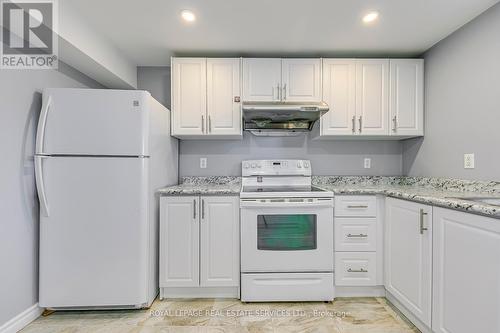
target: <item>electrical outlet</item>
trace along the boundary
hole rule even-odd
[[[364,161],[364,168],[366,169],[370,169],[371,167],[371,158],[365,158]]]
[[[464,154],[464,168],[467,169],[474,169],[475,167],[475,157],[473,153],[468,153],[470,154]]]
[[[207,168],[207,158],[200,158],[200,168],[205,169],[203,168]]]

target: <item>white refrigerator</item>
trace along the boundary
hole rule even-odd
[[[51,89],[43,90],[43,98],[36,139],[35,172],[40,209],[39,286],[39,306],[56,309],[109,308],[142,308],[150,305],[158,293],[158,240],[159,208],[155,193],[158,188],[178,182],[178,141],[170,136],[170,111],[151,97],[147,91],[92,89]]]

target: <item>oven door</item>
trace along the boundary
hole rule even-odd
[[[243,273],[250,272],[329,272],[333,271],[334,252],[333,239],[333,198],[309,198],[303,199],[241,199],[241,269]]]

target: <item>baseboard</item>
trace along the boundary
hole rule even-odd
[[[355,286],[357,287],[349,286],[335,286],[335,297],[385,297],[386,291],[384,286]]]
[[[171,298],[236,298],[240,298],[239,291],[240,293],[240,287],[165,287],[160,289],[160,300]]]
[[[43,309],[39,307],[37,303],[11,319],[0,327],[0,333],[15,333],[19,331],[29,324],[40,316],[43,311]]]
[[[387,290],[386,294],[386,298],[393,307],[402,314],[412,323],[423,333],[432,333],[432,332],[431,328],[430,328],[414,315],[401,303],[389,292]]]

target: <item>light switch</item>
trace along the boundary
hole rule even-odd
[[[207,158],[203,157],[204,158],[200,158],[200,168],[205,169],[203,168],[207,168]]]
[[[475,157],[473,153],[467,153],[469,154],[464,154],[464,168],[467,169],[474,169],[475,167]]]

